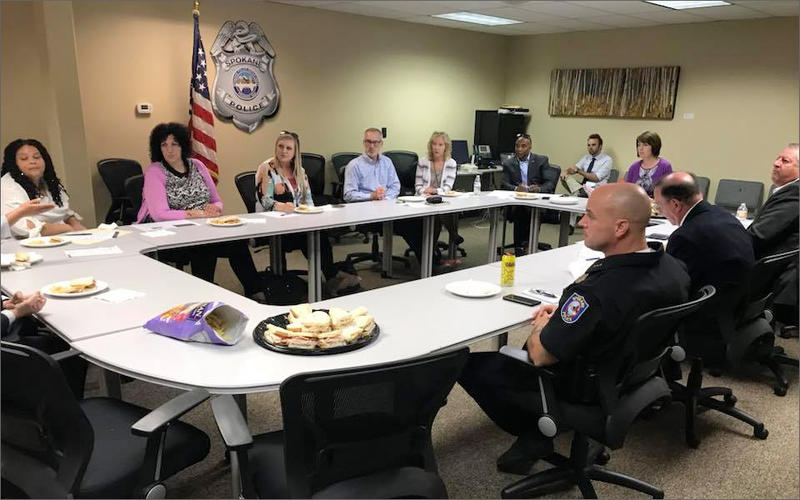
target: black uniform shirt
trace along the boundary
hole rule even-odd
[[[557,369],[561,373],[568,369],[579,354],[588,362],[601,362],[604,357],[620,355],[626,335],[631,331],[631,326],[641,314],[654,309],[684,302],[688,299],[690,280],[683,263],[664,252],[660,243],[654,243],[652,252],[639,252],[616,255],[596,261],[586,273],[565,289],[550,320],[541,333],[540,340],[545,349],[559,360]]]

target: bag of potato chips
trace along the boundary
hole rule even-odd
[[[143,327],[155,333],[181,340],[228,345],[236,344],[240,339],[248,320],[247,316],[231,306],[218,301],[209,301],[180,304],[151,319]]]

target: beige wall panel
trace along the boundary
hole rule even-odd
[[[273,153],[276,134],[284,128],[301,134],[301,150],[329,156],[336,151],[361,150],[361,132],[368,126],[388,127],[387,149],[410,149],[422,153],[432,130],[444,129],[456,138],[472,139],[475,109],[498,107],[505,93],[505,56],[509,39],[504,37],[365,17],[306,8],[260,2],[205,2],[201,2],[201,33],[208,52],[219,29],[226,20],[253,20],[260,24],[278,54],[274,67],[281,93],[281,105],[277,113],[251,135],[217,119],[216,130],[221,179],[219,187],[228,213],[245,211],[232,179],[237,172],[251,170]],[[148,165],[147,140],[151,128],[162,121],[187,122],[192,27],[191,2],[74,2],[79,71],[90,162],[112,156],[130,157]],[[147,118],[135,117],[135,103],[144,101],[153,103],[153,114]],[[215,70],[209,55],[210,81]],[[104,214],[106,206],[96,209]]]
[[[565,166],[573,165],[585,151],[585,139],[592,132],[600,133],[621,177],[635,159],[635,136],[648,129],[659,133],[663,140],[662,154],[674,167],[712,178],[710,198],[714,197],[718,180],[722,178],[757,180],[769,187],[770,164],[785,144],[798,139],[798,22],[796,18],[772,18],[766,19],[666,26],[512,38],[510,59],[516,67],[509,74],[506,101],[532,108],[531,132],[536,152],[549,155],[551,162]],[[670,121],[599,118],[575,118],[549,117],[548,110],[550,71],[555,68],[624,67],[650,65],[681,65],[675,119]],[[683,119],[683,113],[694,113],[694,120]]]

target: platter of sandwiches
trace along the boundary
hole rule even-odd
[[[463,192],[450,190],[451,191],[446,191],[442,193],[442,196],[449,197],[456,197],[461,196],[465,194],[467,194]]]
[[[245,223],[237,216],[223,216],[225,217],[212,218],[208,220],[208,223],[213,226],[220,227],[230,227],[239,226]]]
[[[294,208],[295,213],[308,214],[313,214],[320,213],[324,210],[320,207],[310,206],[302,204]]]
[[[70,240],[66,238],[57,236],[43,236],[39,237],[30,238],[19,241],[21,246],[39,248],[60,246],[70,242]]]
[[[537,193],[532,193],[517,191],[514,193],[514,197],[518,199],[530,200],[539,198],[539,194]]]
[[[42,260],[43,256],[41,254],[34,252],[24,252],[20,251],[15,253],[3,253],[0,257],[0,266],[5,267],[15,264],[26,266],[33,264]]]
[[[362,347],[377,339],[380,329],[365,307],[359,307],[349,311],[337,308],[313,310],[308,303],[290,307],[290,312],[268,318],[260,322],[253,332],[253,338],[257,344],[267,349],[281,353],[303,355],[323,355],[351,351]]]
[[[48,295],[56,297],[81,297],[94,294],[104,290],[108,288],[108,284],[102,281],[95,280],[92,276],[87,276],[66,281],[58,282],[47,285],[41,291]]]

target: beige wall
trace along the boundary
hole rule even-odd
[[[621,177],[636,158],[635,137],[644,130],[657,131],[663,140],[662,155],[677,169],[688,170],[711,178],[710,200],[714,197],[718,179],[729,178],[762,181],[769,188],[771,163],[786,143],[798,141],[798,18],[771,18],[754,20],[706,23],[512,38],[510,57],[516,67],[508,76],[507,101],[524,105],[533,109],[529,131],[533,137],[534,151],[549,155],[551,162],[565,166],[573,165],[585,151],[586,137],[593,132],[600,133]],[[679,65],[681,69],[674,120],[639,120],[550,117],[548,111],[550,71],[555,68],[578,68],[644,66],[651,65]],[[683,113],[694,113],[694,120],[683,119]]]
[[[499,36],[404,23],[263,2],[201,2],[201,32],[206,50],[210,50],[220,26],[227,20],[249,19],[260,24],[277,52],[275,70],[282,98],[279,112],[251,134],[240,131],[230,123],[216,122],[216,135],[221,173],[220,192],[229,213],[245,211],[232,179],[236,173],[253,169],[274,152],[274,140],[279,130],[286,129],[300,133],[302,150],[327,156],[338,151],[361,151],[362,130],[369,126],[388,127],[387,149],[424,150],[432,130],[445,129],[454,137],[472,138],[474,108],[493,108],[501,104],[505,89],[503,71],[508,39]],[[152,126],[164,121],[187,122],[192,35],[191,2],[73,2],[78,50],[78,63],[90,161],[112,156],[130,157],[148,165],[147,138]],[[137,118],[134,112],[136,102],[152,102],[154,111],[149,118]],[[213,64],[209,55],[209,79],[213,78]]]
[[[388,126],[386,148],[423,151],[431,130],[444,129],[456,138],[473,139],[474,109],[491,109],[506,101],[531,107],[535,150],[549,155],[554,163],[570,166],[583,153],[586,134],[601,132],[618,169],[624,171],[635,158],[634,137],[645,129],[658,130],[664,141],[663,155],[677,167],[712,177],[712,198],[717,179],[724,177],[769,181],[769,164],[783,144],[798,138],[798,19],[780,18],[512,38],[264,2],[202,2],[201,33],[209,50],[223,21],[243,19],[259,22],[277,51],[275,69],[282,95],[280,111],[251,135],[218,120],[216,129],[221,175],[220,191],[229,214],[245,210],[231,180],[236,173],[253,168],[272,153],[276,133],[284,128],[300,133],[302,150],[323,154],[360,149],[361,131],[368,126]],[[93,166],[99,159],[114,156],[130,157],[148,165],[147,136],[154,125],[164,121],[186,122],[192,28],[190,2],[79,2],[2,3],[2,144],[18,136],[41,137],[51,151],[72,196],[102,219],[110,200]],[[550,69],[561,67],[606,67],[675,64],[682,66],[675,119],[670,121],[570,118],[550,118],[547,114]],[[149,118],[134,115],[136,102],[152,102],[155,111]],[[71,57],[76,61],[74,71],[49,61]],[[694,121],[681,118],[687,111],[695,114]]]

